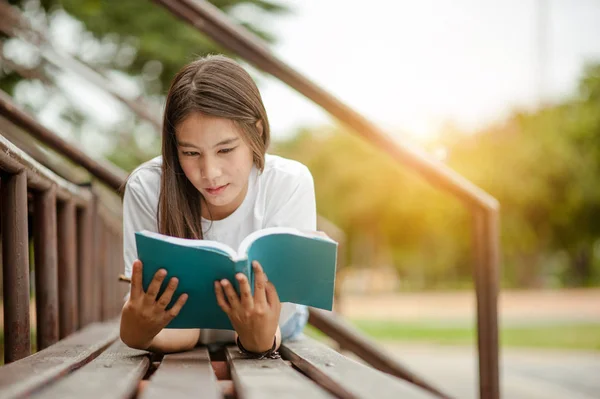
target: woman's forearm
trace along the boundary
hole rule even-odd
[[[128,346],[135,349],[146,350],[163,353],[177,352],[191,349],[195,346],[199,339],[200,329],[163,329],[156,333],[149,332],[145,329],[140,327],[139,323],[132,317],[128,309],[124,309],[121,316],[120,331],[120,339]]]
[[[163,329],[156,335],[147,349],[149,351],[161,353],[168,353],[185,351],[193,349],[198,342],[200,335],[200,329]]]

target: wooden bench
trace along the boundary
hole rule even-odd
[[[332,397],[351,398],[432,398],[436,396],[420,388],[341,355],[324,344],[307,337],[288,343],[281,348],[282,359],[269,359],[259,360],[246,358],[235,346],[221,346],[199,347],[191,351],[162,356],[144,351],[130,349],[118,339],[118,320],[104,323],[94,323],[41,351],[0,368],[0,398],[8,398],[118,398],[171,399],[196,397],[207,398],[328,398]]]

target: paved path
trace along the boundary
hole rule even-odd
[[[600,398],[600,353],[593,353],[574,351],[509,349],[502,352],[501,361],[501,377],[502,397],[513,399],[555,399],[583,399]],[[471,347],[454,347],[410,344],[384,343],[385,346],[402,364],[456,398],[478,398],[476,368],[477,363],[476,352]]]
[[[502,397],[512,399],[600,399],[600,352],[508,348],[501,351],[501,381]],[[419,322],[428,321],[440,324],[473,324],[475,314],[475,298],[472,292],[437,292],[431,293],[406,293],[391,295],[367,296],[346,296],[341,302],[343,315],[354,319],[375,320],[390,320],[404,322]],[[577,289],[573,290],[502,291],[499,302],[499,315],[502,325],[527,325],[545,323],[551,324],[581,322],[600,323],[600,289]],[[432,344],[385,342],[383,344],[402,364],[456,398],[478,398],[477,354],[474,346],[440,346]]]

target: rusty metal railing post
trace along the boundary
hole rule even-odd
[[[92,185],[92,224],[93,246],[92,250],[93,256],[92,263],[92,273],[91,273],[93,280],[92,290],[93,316],[93,321],[102,321],[102,281],[101,277],[102,265],[100,258],[103,252],[101,238],[102,238],[101,229],[101,218],[99,214],[99,201],[98,194]]]
[[[115,314],[116,296],[116,285],[114,276],[118,275],[114,269],[114,236],[110,226],[107,226],[107,243],[106,247],[107,254],[106,258],[105,271],[107,302],[107,312],[108,318],[112,318]]]
[[[112,233],[111,258],[111,266],[110,264],[111,275],[109,279],[109,283],[112,289],[111,291],[112,301],[112,309],[113,317],[119,316],[121,309],[121,305],[123,297],[119,295],[120,290],[118,289],[124,284],[120,284],[116,282],[116,276],[118,276],[122,269],[123,262],[118,262],[123,252],[119,252],[120,247],[119,244],[119,237],[118,233],[115,229]]]
[[[58,269],[59,275],[59,334],[61,339],[69,335],[77,330],[78,320],[78,310],[76,251],[76,245],[75,237],[76,231],[75,216],[76,208],[73,200],[68,200],[58,204],[58,253],[59,265]]]
[[[82,208],[78,209],[77,216],[77,249],[78,283],[79,321],[79,328],[84,327],[93,321],[93,288],[94,280],[92,275],[93,271],[93,200],[85,204]]]
[[[30,341],[29,259],[28,246],[28,224],[27,177],[26,172],[23,170],[15,174],[3,175],[0,182],[2,219],[1,217],[3,270],[4,316],[4,340],[5,350],[4,357],[5,363],[13,362],[29,355],[31,350]]]
[[[59,327],[58,280],[57,235],[57,217],[56,186],[52,185],[49,189],[34,194],[34,248],[35,272],[37,349],[41,350],[59,341]]]
[[[475,263],[473,271],[477,301],[477,315],[479,360],[480,398],[500,398],[498,322],[497,307],[499,287],[499,251],[498,244],[499,218],[498,211],[472,207],[473,227],[472,232]]]
[[[110,299],[108,291],[108,285],[107,260],[107,253],[106,249],[108,242],[105,223],[102,216],[99,214],[98,232],[99,236],[98,243],[102,249],[99,254],[97,276],[99,284],[100,294],[100,320],[105,321],[110,318],[109,309],[109,301]]]
[[[118,273],[122,273],[124,267],[123,246],[123,240],[122,227],[117,236],[118,240],[117,253],[118,253],[117,260],[117,266],[116,268]],[[124,304],[124,300],[130,288],[130,284],[118,284],[118,314],[120,314]]]

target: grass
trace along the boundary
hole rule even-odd
[[[500,342],[503,347],[519,347],[561,349],[578,349],[596,351],[600,351],[600,323],[571,323],[573,324],[522,326],[513,326],[500,328]],[[381,321],[351,320],[351,323],[361,331],[376,340],[385,341],[429,343],[445,345],[476,345],[476,333],[474,327],[466,326],[449,326],[430,323],[408,323]],[[309,325],[306,329],[307,335],[320,339],[324,337],[322,333]]]

